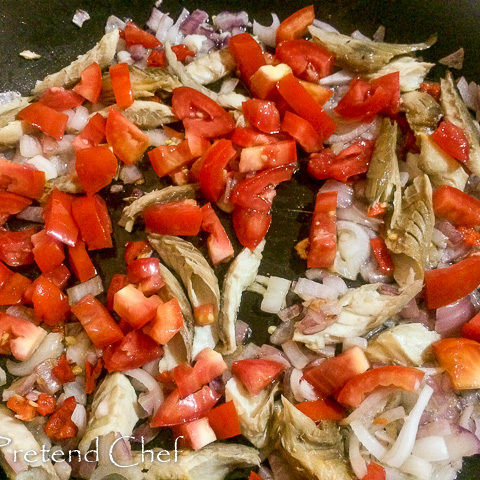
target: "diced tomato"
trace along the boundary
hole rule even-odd
[[[240,157],[239,170],[242,173],[276,167],[284,165],[288,165],[296,163],[297,157],[296,143],[292,140],[285,140],[269,145],[249,147],[242,149]]]
[[[37,405],[37,413],[43,416],[49,415],[54,413],[55,409],[56,401],[54,396],[45,393],[41,393],[36,401]]]
[[[17,214],[23,210],[32,203],[31,199],[14,193],[4,192],[0,192],[0,218],[7,219],[9,215]]]
[[[284,116],[281,126],[282,130],[285,131],[298,142],[305,151],[309,153],[316,152],[322,149],[323,142],[321,137],[317,133],[313,126],[306,120],[295,114],[289,111],[287,111]]]
[[[462,326],[462,337],[474,340],[480,343],[480,312]]]
[[[43,274],[46,278],[59,288],[63,289],[71,275],[70,272],[66,266],[62,264],[50,272]]]
[[[71,419],[71,417],[76,407],[76,401],[74,396],[68,398],[63,402],[62,406],[55,411],[50,417],[44,428],[45,433],[55,442],[59,442],[66,439],[75,437],[79,429]]]
[[[212,303],[205,304],[194,306],[193,311],[194,316],[195,324],[199,326],[203,326],[212,324],[215,320],[215,309]]]
[[[152,50],[147,59],[147,67],[164,67],[168,64],[167,63],[166,55],[164,50]]]
[[[116,174],[118,165],[116,157],[108,147],[104,146],[96,146],[76,151],[75,157],[76,157],[75,167],[80,183],[87,194],[92,195],[111,183]]]
[[[68,300],[58,287],[45,277],[41,276],[34,281],[34,290],[32,296],[32,301],[36,317],[50,326],[54,326],[67,320],[70,310]]]
[[[148,363],[159,358],[163,355],[163,351],[162,347],[156,344],[149,336],[138,330],[134,330],[126,334],[120,342],[109,346],[104,349],[104,354],[103,358],[108,372],[121,371],[132,369],[139,368]]]
[[[377,202],[374,204],[367,210],[366,215],[368,217],[375,217],[384,215],[386,212],[386,208],[381,202]]]
[[[155,317],[152,321],[143,328],[143,332],[148,335],[160,345],[165,345],[182,329],[184,322],[181,308],[176,298],[173,298],[167,302],[158,305]]]
[[[263,480],[263,478],[255,472],[251,471],[249,476],[249,480]]]
[[[309,401],[305,401],[296,405],[296,408],[315,422],[318,422],[324,420],[328,420],[337,421],[345,418],[345,413],[342,407],[333,400],[325,399],[318,399],[320,400]]]
[[[254,250],[265,237],[272,221],[272,215],[264,212],[246,208],[236,207],[233,212],[232,221],[237,238],[241,245],[252,250]]]
[[[173,370],[167,370],[165,371],[160,372],[156,375],[156,379],[161,383],[166,384],[171,384],[172,387],[174,385],[173,374]]]
[[[119,63],[109,67],[109,72],[113,91],[117,106],[121,109],[126,108],[133,104],[134,99],[131,85],[129,67],[127,63]]]
[[[290,66],[295,76],[311,82],[315,82],[333,73],[334,57],[332,54],[319,45],[311,41],[301,40],[296,40],[282,41],[277,47],[275,53],[278,60]]]
[[[372,369],[358,375],[350,379],[341,390],[337,397],[338,402],[342,404],[353,408],[357,408],[367,395],[373,391],[376,387],[394,387],[411,392],[415,392],[424,376],[424,372],[415,368],[400,366],[385,366]]]
[[[250,34],[245,32],[241,34],[235,35],[230,38],[228,46],[235,59],[242,80],[248,87],[250,84],[250,78],[259,68],[266,64],[261,47],[258,43]]]
[[[214,143],[209,149],[205,155],[200,172],[200,187],[202,192],[209,201],[215,202],[219,200],[225,188],[226,178],[226,174],[225,169],[229,162],[236,156],[236,152],[232,145],[232,141],[225,139],[221,139]]]
[[[8,399],[6,404],[9,409],[16,413],[15,417],[23,421],[30,421],[34,419],[36,415],[36,407],[26,398],[19,395],[13,395]]]
[[[262,359],[245,359],[247,360],[234,361],[232,364],[232,374],[239,379],[249,392],[250,394],[255,395],[259,393],[263,390],[281,375],[285,369],[284,365],[278,362]]]
[[[153,35],[139,28],[134,22],[128,21],[125,27],[124,34],[127,45],[134,45],[138,44],[148,49],[150,48],[154,48],[161,45],[161,42]]]
[[[90,294],[88,294],[75,304],[71,308],[72,313],[77,317],[92,342],[97,348],[101,348],[119,341],[123,338],[123,333],[117,324],[102,303]]]
[[[52,271],[59,267],[64,261],[65,257],[63,244],[61,242],[47,234],[45,230],[43,230],[31,236],[31,240],[34,246],[32,251],[34,256],[35,262],[43,273],[47,273]]]
[[[133,241],[131,242],[127,242],[125,246],[125,252],[124,256],[126,265],[129,265],[138,258],[146,258],[150,256],[153,251],[152,247],[145,241]]]
[[[44,193],[45,177],[45,173],[36,169],[29,165],[22,165],[5,159],[0,156],[0,190],[5,191],[15,194],[22,195],[29,198],[40,199]]]
[[[275,189],[279,183],[290,180],[297,165],[289,165],[281,166],[264,170],[250,177],[246,178],[237,185],[231,195],[231,200],[236,206],[258,210],[266,213],[270,210]]]
[[[471,256],[449,267],[429,270],[425,272],[425,296],[428,308],[432,310],[448,305],[468,295],[480,285],[480,256]]]
[[[454,158],[463,163],[468,165],[470,148],[468,141],[463,130],[452,123],[447,121],[442,121],[432,135],[433,141],[443,150]]]
[[[95,276],[97,272],[86,250],[84,241],[79,240],[75,246],[76,247],[68,247],[69,257],[69,263],[72,270],[80,282],[84,282]]]
[[[165,283],[160,272],[160,263],[158,258],[140,258],[142,259],[137,259],[127,266],[127,274],[130,282],[139,284],[138,288],[146,295],[151,295],[161,289]]]
[[[75,381],[75,376],[70,365],[67,360],[65,352],[58,358],[56,366],[52,368],[52,373],[59,382],[63,384]]]
[[[114,300],[114,294],[129,284],[127,276],[123,274],[113,274],[111,282],[109,288],[107,292],[107,307],[109,311],[113,310]]]
[[[172,432],[175,438],[179,438],[183,437],[183,442],[186,447],[194,448],[192,450],[198,450],[218,439],[210,425],[207,417],[203,417],[203,418],[172,427]]]
[[[7,231],[0,231],[0,260],[8,265],[13,267],[32,264],[34,260],[34,256],[32,252],[33,246],[31,239],[32,235],[38,231],[38,227],[32,227],[17,232]]]
[[[75,246],[78,236],[78,229],[72,214],[72,205],[73,197],[55,188],[51,193],[44,208],[45,230],[50,236],[70,246]]]
[[[189,57],[193,57],[195,54],[195,52],[189,48],[184,44],[178,44],[180,45],[175,45],[171,47],[172,50],[175,54],[178,61],[183,62]]]
[[[292,74],[292,69],[287,65],[283,63],[276,65],[262,65],[250,78],[250,90],[255,97],[262,99],[270,99],[274,100],[278,95],[276,87],[277,82],[287,75]]]
[[[236,127],[231,137],[231,140],[233,144],[243,147],[249,147],[272,144],[278,142],[279,140],[277,137],[261,133],[254,129],[249,127]]]
[[[336,231],[336,218],[337,192],[326,192],[324,193],[318,193],[316,199],[314,212],[311,224],[309,239],[309,246],[307,260],[307,268],[329,268],[333,263],[335,258],[337,246]]]
[[[212,409],[221,397],[221,393],[217,392],[208,386],[204,386],[202,389],[182,399],[177,389],[170,394],[160,406],[151,423],[151,427],[161,427],[178,425],[195,420],[204,416]]]
[[[77,135],[72,144],[75,151],[96,146],[105,141],[105,136],[106,120],[100,113],[96,113],[89,121],[83,130]]]
[[[112,248],[112,241],[111,237],[112,229],[112,225],[105,202],[98,194],[93,196],[80,196],[75,198],[72,203],[72,210],[73,216],[80,229],[81,238],[87,245],[89,250],[108,248]]]
[[[389,275],[393,273],[394,267],[392,259],[389,251],[386,245],[384,240],[380,237],[370,239],[370,242],[375,258],[382,273]]]
[[[103,368],[103,362],[102,358],[99,358],[94,367],[87,359],[85,362],[85,390],[87,394],[92,394],[95,390],[96,386],[96,382],[102,372]]]
[[[114,303],[113,307],[115,311],[122,319],[126,321],[135,329],[141,328],[154,318],[158,305],[156,300],[152,297],[148,298],[144,296],[144,294],[132,285],[128,285],[115,293],[114,298]]]
[[[127,165],[133,164],[141,159],[150,142],[149,137],[138,128],[135,124],[131,122],[117,110],[111,106],[106,123],[106,138],[108,143],[113,149],[114,155]]]
[[[35,102],[30,104],[18,113],[18,117],[36,127],[46,134],[58,140],[61,140],[64,134],[68,118],[66,114],[58,112],[55,110],[39,102]]]
[[[241,429],[237,411],[233,401],[230,401],[212,409],[208,414],[208,418],[210,425],[214,431],[218,440],[232,438],[241,434]]]
[[[0,261],[0,305],[14,305],[20,303],[26,291],[31,286],[31,281],[27,278],[18,273],[15,273],[9,269]]]
[[[441,367],[446,370],[452,382],[454,389],[459,390],[480,388],[480,343],[470,339],[460,338],[445,338],[432,345],[435,356]]]
[[[327,102],[333,95],[333,90],[322,86],[320,84],[302,80],[298,80],[301,85],[320,106],[324,106]]]
[[[282,41],[296,39],[302,37],[307,31],[308,26],[312,24],[315,18],[314,6],[310,5],[299,10],[283,21],[277,29],[276,34],[276,41],[277,45]]]
[[[361,480],[386,480],[386,472],[384,468],[380,465],[379,465],[372,461],[371,460],[367,466],[367,475],[363,476]]]
[[[97,62],[94,62],[85,68],[81,74],[81,81],[72,89],[77,93],[89,101],[93,103],[97,103],[101,93],[102,87],[102,76],[100,67]]]
[[[199,136],[192,134],[192,132],[188,132],[186,136],[186,140],[187,140],[190,151],[193,157],[199,157],[203,155],[207,152],[211,145],[209,139]]]
[[[214,266],[216,266],[232,258],[234,254],[233,246],[224,228],[210,203],[208,203],[201,208],[202,212],[202,222],[201,229],[209,233],[207,240],[207,246],[210,258]]]
[[[52,87],[44,91],[39,100],[40,103],[57,111],[62,111],[74,108],[79,106],[83,103],[85,99],[80,95],[74,91],[68,90],[62,87]]]
[[[292,74],[282,78],[277,84],[277,88],[280,94],[292,109],[301,117],[311,123],[324,142],[327,139],[333,134],[336,129],[336,124],[322,109],[315,100]]]
[[[367,172],[374,145],[374,141],[364,140],[360,140],[341,151],[336,157],[330,149],[326,149],[320,152],[311,154],[308,166],[308,173],[313,177],[317,179],[325,179],[332,178],[345,183],[353,176],[363,174]]]
[[[231,132],[235,127],[235,123],[231,114],[224,109],[213,100],[202,93],[189,87],[179,87],[173,90],[172,103],[172,108],[175,114],[183,123],[187,134],[191,134],[202,137],[211,138],[223,136]]]
[[[440,84],[436,84],[424,82],[421,82],[419,90],[422,92],[427,93],[433,97],[437,102],[440,100],[441,88]]]
[[[304,370],[304,378],[314,387],[316,391],[325,396],[336,395],[349,380],[357,375],[367,371],[370,365],[363,351],[358,347],[354,346],[343,353],[337,356],[327,359],[318,365]]]
[[[456,188],[448,185],[442,185],[433,193],[433,204],[435,215],[442,217],[446,219],[455,225],[472,227],[480,225],[480,201]]]
[[[183,200],[161,204],[156,204],[146,208],[143,212],[145,222],[146,231],[167,235],[195,236],[199,233],[202,220],[202,213],[200,208],[194,200]]]
[[[152,166],[159,177],[162,177],[185,165],[189,164],[193,161],[194,157],[189,147],[188,141],[184,140],[179,145],[161,145],[149,151],[148,154]]]
[[[464,243],[469,246],[480,246],[480,233],[476,228],[472,227],[458,227],[457,230],[459,231],[463,238]]]
[[[255,127],[262,132],[269,134],[278,133],[280,130],[280,115],[275,105],[275,103],[267,100],[254,99],[250,99],[242,103],[242,110],[246,119],[250,124],[251,126]]]

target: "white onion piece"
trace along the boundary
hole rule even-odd
[[[167,135],[163,129],[153,129],[145,131],[150,140],[150,145],[154,147],[156,147],[161,145],[165,145],[165,143],[170,137]]]
[[[434,390],[429,385],[425,385],[420,392],[417,401],[406,419],[394,444],[390,450],[381,458],[383,462],[390,466],[398,468],[402,465],[411,454],[415,441],[421,416],[431,397]]]
[[[52,369],[57,365],[57,361],[53,359],[47,359],[46,361],[41,363],[35,367],[34,372],[36,379],[36,384],[38,385],[38,389],[45,393],[51,395],[55,394],[62,389],[62,385],[54,375],[53,376]]]
[[[78,404],[82,405],[86,405],[87,401],[87,395],[85,391],[85,376],[78,376],[75,381],[64,384],[64,389],[65,397],[68,398],[73,396]]]
[[[102,293],[103,293],[104,289],[101,277],[97,275],[91,279],[68,289],[67,290],[68,299],[70,305],[74,305],[79,301],[85,296],[91,293],[94,297]]]
[[[59,460],[61,461],[52,462],[56,473],[60,480],[70,480],[72,472],[72,468],[70,464],[65,460]],[[60,458],[64,457],[64,453],[63,449],[59,446],[54,446],[51,451],[51,456],[56,455],[55,452],[57,451],[61,452],[54,458]]]
[[[445,337],[455,336],[459,334],[462,326],[475,315],[475,310],[469,295],[463,298],[449,305],[437,309],[435,313],[436,316],[435,327],[436,332]]]
[[[72,110],[74,111],[72,116],[69,115],[69,118],[67,122],[67,127],[69,130],[80,131],[85,127],[88,122],[89,118],[89,112],[87,108],[83,106],[79,106]]]
[[[386,388],[375,391],[366,397],[360,405],[347,417],[341,421],[342,424],[347,425],[354,421],[367,424],[371,423],[376,414],[384,409],[389,396],[395,391],[390,388]]]
[[[158,26],[155,35],[158,40],[163,43],[166,41],[169,29],[173,26],[174,22],[172,18],[167,14],[165,14],[161,12],[162,14],[160,18],[159,16]]]
[[[427,461],[419,457],[412,455],[411,454],[401,466],[401,471],[413,475],[416,480],[430,480],[432,477],[432,465]]]
[[[85,431],[87,423],[87,413],[84,405],[77,403],[74,411],[71,416],[71,420],[73,421],[78,428],[78,433],[80,437],[82,436]]]
[[[371,39],[367,36],[362,33],[358,30],[355,30],[350,36],[355,39],[365,41],[371,41]]]
[[[50,180],[56,178],[58,174],[57,170],[54,165],[50,160],[46,158],[41,155],[38,155],[26,161],[26,163],[34,166],[37,170],[45,172],[45,179]]]
[[[368,342],[365,338],[361,337],[348,337],[350,338],[345,338],[342,345],[342,350],[343,352],[354,346],[359,346],[362,350],[366,350],[367,346],[368,346]]]
[[[116,29],[120,30],[124,30],[126,26],[126,23],[115,15],[112,15],[107,18],[107,20],[105,28],[105,33],[108,33],[113,30]]]
[[[270,276],[268,281],[268,285],[261,304],[261,310],[268,313],[278,313],[285,305],[285,299],[291,285],[291,281],[280,277]]]
[[[133,369],[125,371],[122,373],[134,379],[142,385],[144,391],[150,391],[154,390],[158,392],[160,396],[163,396],[161,388],[159,383],[146,371],[140,368],[136,368],[138,369]]]
[[[329,32],[339,33],[339,31],[334,27],[330,24],[320,20],[316,19],[314,19],[313,24],[313,26]]]
[[[352,204],[353,196],[353,188],[350,186],[344,183],[329,179],[319,188],[319,193],[333,192],[337,192],[337,208],[344,208],[348,207]]]
[[[350,207],[345,208],[337,210],[337,220],[344,220],[353,222],[367,227],[375,231],[379,230],[381,225],[384,223],[382,220],[372,217],[367,217],[365,207],[354,202]]]
[[[434,461],[440,461],[449,460],[449,455],[446,443],[444,437],[440,436],[425,436],[427,437],[418,438],[415,442],[412,452],[412,454],[423,459],[431,462]]]
[[[117,57],[118,63],[126,63],[129,65],[133,65],[135,62],[131,55],[128,51],[124,50],[121,50],[117,52]]]
[[[329,273],[327,270],[318,268],[312,268],[306,270],[305,275],[309,280],[323,280]]]
[[[136,165],[126,165],[121,168],[119,177],[121,181],[122,181],[126,184],[132,184],[143,178],[143,175]]]
[[[336,290],[331,287],[324,285],[306,278],[299,278],[296,283],[293,291],[304,300],[308,300],[312,298],[331,299],[337,299],[337,294]]]
[[[349,438],[349,445],[348,450],[350,463],[353,471],[357,478],[362,479],[367,473],[367,468],[366,463],[360,452],[360,444],[358,439],[355,434],[351,434]]]
[[[72,22],[80,28],[82,27],[84,22],[90,19],[90,16],[88,12],[82,9],[77,9],[72,19]]]
[[[347,144],[360,137],[372,129],[376,128],[377,124],[377,118],[374,118],[370,123],[346,122],[342,124],[339,124],[339,128],[337,129],[336,133],[332,134],[326,141],[327,144],[331,145],[339,143],[342,144]]]
[[[385,425],[400,419],[404,419],[406,415],[405,410],[403,406],[399,406],[385,411],[379,414],[379,418],[385,419],[385,424],[375,424],[371,427],[374,429],[383,429]]]
[[[364,425],[357,421],[352,421],[350,425],[354,433],[360,442],[368,451],[372,455],[378,459],[382,459],[388,450],[372,435]]]
[[[235,78],[226,78],[228,79],[224,80],[219,91],[220,94],[228,94],[234,92],[234,91],[237,86],[239,82],[239,79]]]
[[[73,363],[81,366],[85,364],[85,362],[88,352],[92,350],[92,344],[86,332],[83,329],[80,333],[71,338],[67,338],[68,342],[67,345],[66,354],[67,360]]]
[[[253,23],[253,34],[258,37],[261,42],[267,46],[272,47],[276,47],[276,32],[280,24],[280,21],[277,15],[271,12],[272,22],[270,26],[265,26],[260,24],[254,20]]]
[[[471,456],[480,453],[480,440],[471,432],[459,427],[459,431],[450,435],[444,437],[449,455],[450,461],[460,460],[464,457]]]
[[[462,412],[460,417],[459,420],[458,425],[463,428],[468,430],[472,430],[469,428],[470,422],[470,420],[475,407],[474,403],[471,404],[466,406]]]
[[[291,364],[297,369],[301,370],[309,363],[315,358],[314,355],[310,355],[303,350],[298,343],[292,340],[289,340],[281,345],[284,352]]]
[[[381,441],[390,445],[393,444],[395,439],[388,435],[386,431],[382,429],[376,429],[378,430],[373,430],[375,437],[379,439]]]
[[[345,70],[341,70],[330,75],[319,80],[319,84],[325,86],[333,86],[346,85],[354,78],[353,74]]]
[[[44,223],[43,212],[43,207],[37,206],[28,206],[18,214],[15,216],[18,218],[29,222],[40,223]]]
[[[298,368],[293,368],[290,373],[290,379],[289,377],[290,386],[292,393],[294,397],[297,402],[301,402],[305,401],[300,384],[302,380],[303,374],[302,370],[296,369]]]
[[[0,368],[0,386],[2,386],[6,384],[7,380],[7,378],[5,370],[1,367]]]
[[[448,238],[439,230],[435,228],[434,229],[432,235],[432,243],[436,246],[443,249],[447,247],[448,243]]]
[[[323,279],[323,285],[331,288],[335,290],[337,297],[345,294],[349,290],[344,280],[338,276],[333,274],[326,274]]]
[[[62,352],[64,348],[62,343],[63,335],[59,333],[49,333],[30,358],[24,362],[15,362],[9,359],[7,360],[6,367],[9,373],[15,376],[23,376],[30,375],[36,366],[48,359],[53,358],[58,358]]]
[[[23,157],[30,158],[37,156],[42,154],[42,147],[40,141],[36,137],[29,135],[24,134],[20,139],[19,144],[20,153]]]

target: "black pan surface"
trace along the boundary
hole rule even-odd
[[[152,0],[0,0],[0,91],[15,90],[27,95],[37,80],[58,70],[89,49],[102,36],[106,19],[111,14],[132,19],[141,26],[147,20],[153,4]],[[480,81],[480,63],[477,56],[480,51],[480,2],[476,0],[324,0],[315,2],[317,17],[330,23],[346,34],[358,29],[368,35],[372,35],[380,24],[386,26],[386,41],[406,43],[422,41],[436,31],[439,35],[438,43],[424,54],[425,59],[435,61],[463,46],[465,50],[464,75],[470,80]],[[289,184],[280,186],[274,204],[273,224],[267,236],[267,243],[260,273],[277,275],[292,279],[304,272],[305,264],[291,251],[296,242],[307,235],[315,192],[319,184],[314,182],[301,170]],[[226,8],[233,11],[246,10],[250,16],[265,24],[271,21],[270,12],[276,12],[281,19],[312,2],[303,0],[261,0],[251,1],[233,0],[227,4],[213,0],[198,2],[165,0],[161,8],[176,17],[184,7],[190,10],[201,7],[213,15]],[[142,237],[141,228],[128,236],[122,229],[116,228],[114,235],[116,248],[94,256],[94,260],[107,286],[112,274],[124,271],[123,246],[128,239]],[[274,317],[260,312],[258,296],[246,293],[239,316],[252,325],[253,339],[257,343],[266,341],[268,325],[276,323]],[[465,461],[459,480],[480,480],[480,458],[470,458]],[[77,7],[87,10],[92,18],[80,29],[70,21]],[[114,208],[112,221],[118,220],[124,194],[111,197],[110,203]],[[41,59],[31,62],[17,55],[26,48],[42,55]],[[145,189],[149,190],[159,182],[147,171]],[[443,70],[436,66],[432,72],[433,78],[442,75]],[[229,230],[227,216],[221,218]],[[225,272],[220,270],[219,277]]]

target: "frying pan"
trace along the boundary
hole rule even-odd
[[[154,0],[0,0],[0,91],[15,90],[27,95],[37,79],[58,70],[89,49],[102,36],[106,19],[111,14],[132,19],[141,26],[147,21]],[[424,54],[426,60],[435,61],[463,46],[466,52],[463,73],[469,80],[480,81],[480,63],[477,56],[480,51],[480,2],[473,0],[323,0],[315,2],[317,17],[332,24],[344,33],[350,33],[356,29],[367,35],[372,35],[380,24],[386,26],[386,41],[406,43],[422,41],[436,31],[439,35],[438,43]],[[314,195],[319,186],[300,170],[288,185],[280,185],[274,204],[273,222],[269,232],[260,273],[276,275],[292,279],[304,273],[305,265],[292,251],[295,242],[307,236]],[[226,8],[233,11],[244,10],[264,25],[271,22],[270,12],[276,12],[282,19],[314,0],[260,0],[250,1],[232,0],[226,5],[214,0],[205,0],[201,2],[164,0],[161,8],[176,17],[184,7],[190,10],[201,7],[213,15]],[[129,236],[117,226],[114,233],[116,249],[95,254],[94,260],[106,286],[114,272],[124,272],[122,247],[126,240],[142,238],[141,228]],[[239,316],[250,324],[253,332],[253,342],[262,343],[266,340],[268,326],[275,323],[275,317],[261,312],[259,296],[246,292]],[[466,459],[459,480],[478,480],[480,476],[480,457]],[[80,29],[70,21],[77,7],[87,10],[92,18]],[[114,222],[118,220],[124,194],[109,197]],[[18,53],[27,49],[43,55],[41,59],[33,61],[24,60]],[[158,180],[147,170],[145,190],[158,186]],[[437,78],[443,74],[441,67],[435,67],[430,75]],[[222,220],[231,234],[228,218],[224,216]],[[225,268],[218,271],[220,279],[224,275]]]

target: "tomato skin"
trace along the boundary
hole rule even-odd
[[[106,123],[106,138],[108,143],[113,149],[114,155],[124,163],[128,165],[134,164],[141,159],[150,142],[149,137],[140,130],[136,125],[131,122],[117,110],[111,106]]]
[[[76,247],[68,247],[69,259],[69,263],[72,270],[75,275],[80,282],[84,282],[94,277],[97,273],[95,267],[92,262],[86,250],[84,241],[79,240],[75,246]]]
[[[299,80],[299,83],[320,106],[324,106],[327,102],[333,95],[333,90],[322,86],[317,83],[312,82],[303,80]]]
[[[386,480],[386,473],[385,469],[381,466],[372,461],[371,460],[367,466],[367,474],[360,480]]]
[[[22,195],[29,198],[40,199],[44,193],[45,179],[45,172],[37,170],[31,166],[21,165],[11,161],[6,160],[0,156],[0,190],[9,192],[15,194]]]
[[[480,342],[480,314],[477,314],[471,319],[463,325],[461,333],[462,337],[463,337]]]
[[[184,200],[182,201],[172,202],[164,204],[158,204],[148,207],[143,211],[143,215],[145,222],[146,231],[167,235],[188,236],[195,236],[199,233],[202,220],[202,215],[201,210],[194,200]]]
[[[55,239],[70,246],[75,246],[78,236],[78,229],[72,214],[72,205],[73,197],[55,188],[51,193],[44,208],[45,229],[46,233]]]
[[[210,426],[214,431],[218,440],[232,438],[241,434],[241,429],[237,410],[232,400],[212,409],[207,415]]]
[[[189,87],[178,87],[173,90],[172,103],[172,108],[176,116],[182,121],[187,133],[202,137],[211,138],[224,136],[231,132],[235,127],[235,123],[233,117],[224,109],[214,101],[202,93]]]
[[[31,240],[34,246],[32,252],[37,265],[43,273],[47,273],[53,271],[61,265],[65,259],[64,250],[62,243],[48,235],[45,230],[43,230],[31,236]]]
[[[435,356],[441,367],[445,369],[449,376],[454,389],[458,390],[471,389],[477,389],[480,385],[480,343],[470,339],[460,338],[444,338],[432,345]]]
[[[168,64],[167,63],[166,55],[164,50],[152,50],[147,59],[147,67],[164,67]]]
[[[19,213],[32,203],[32,200],[23,196],[15,194],[16,193],[2,192],[0,190],[0,223],[1,225],[3,218],[5,222],[10,215]]]
[[[124,32],[125,38],[127,45],[132,45],[139,44],[146,48],[154,48],[161,45],[161,42],[153,35],[139,28],[134,22],[128,21],[126,24]]]
[[[231,37],[229,41],[229,48],[235,59],[237,67],[240,71],[240,76],[243,82],[248,86],[250,83],[251,76],[262,66],[266,64],[261,47],[251,35],[245,32]]]
[[[278,101],[278,93],[276,87],[278,81],[285,76],[292,73],[291,67],[283,63],[276,65],[263,65],[250,77],[249,84],[250,91],[254,97],[262,99],[268,99]]]
[[[154,275],[160,274],[160,262],[158,258],[139,258],[141,259],[136,259],[127,266],[127,274],[128,278],[131,283],[139,283],[144,280]]]
[[[52,368],[52,373],[59,382],[63,384],[75,381],[75,376],[70,365],[67,360],[65,353],[62,353],[58,359],[56,366]]]
[[[0,261],[0,305],[13,305],[21,303],[24,295],[31,285],[31,281],[27,278],[10,270]]]
[[[127,276],[123,274],[113,274],[109,288],[107,292],[107,306],[108,310],[112,311],[114,304],[114,297],[115,293],[123,288],[129,284]]]
[[[350,379],[341,390],[337,397],[338,402],[344,405],[354,408],[358,407],[365,397],[376,388],[381,386],[385,387],[392,386],[411,392],[415,392],[425,373],[415,368],[399,366],[385,366],[369,370]]]
[[[304,80],[312,82],[317,82],[322,78],[327,76],[333,73],[334,57],[332,54],[319,45],[307,40],[289,40],[278,43],[275,53],[276,58],[280,61],[290,66],[295,76]]]
[[[124,109],[133,104],[134,99],[130,79],[129,67],[127,63],[119,63],[109,67],[109,71],[113,90],[117,106],[121,109]]]
[[[207,246],[210,258],[214,266],[227,261],[234,256],[234,250],[231,242],[224,228],[210,203],[209,203],[201,207],[202,213],[202,222],[201,229],[209,233],[207,240]]]
[[[315,18],[314,6],[310,5],[299,10],[283,21],[277,29],[276,36],[276,41],[277,45],[286,40],[292,40],[301,37],[306,33],[307,29],[313,22]]]
[[[452,123],[447,121],[442,121],[437,128],[432,134],[433,141],[444,151],[451,156],[464,164],[468,164],[470,148],[468,141],[463,130]]]
[[[44,92],[41,96],[39,100],[40,103],[57,111],[62,111],[74,108],[79,106],[83,103],[85,99],[74,91],[68,90],[62,87],[51,87]]]
[[[177,298],[173,298],[167,302],[160,304],[157,309],[155,318],[143,328],[143,332],[148,335],[160,345],[165,345],[180,331],[184,324],[182,312],[179,304]]]
[[[433,192],[433,204],[435,215],[442,217],[446,219],[456,226],[461,226],[472,227],[480,225],[480,201],[456,188],[448,185],[443,185]]]
[[[195,56],[195,52],[187,47],[187,45],[183,44],[178,44],[180,45],[175,45],[171,47],[172,50],[175,54],[178,61],[183,62],[189,57],[191,57]]]
[[[54,326],[66,321],[70,312],[70,309],[67,297],[64,295],[58,287],[45,277],[39,276],[33,284],[34,288],[32,296],[32,301],[36,317],[45,323],[50,326]]]
[[[85,362],[85,390],[87,394],[91,394],[95,391],[96,387],[96,382],[102,372],[103,368],[103,362],[102,358],[99,358],[94,367],[87,359]]]
[[[233,212],[232,219],[234,228],[237,238],[241,245],[253,251],[265,237],[269,229],[272,219],[272,215],[263,211],[258,211],[251,209],[239,207],[236,207]]]
[[[232,364],[232,372],[235,377],[237,377],[249,392],[250,394],[255,395],[259,393],[263,390],[281,375],[285,369],[284,365],[278,362],[262,359],[245,359],[247,360],[234,361]]]
[[[93,103],[97,103],[101,93],[102,87],[102,75],[100,67],[97,62],[94,62],[85,68],[81,74],[81,80],[72,90],[89,101]]]
[[[243,173],[277,167],[283,165],[289,165],[297,162],[297,155],[296,144],[294,140],[284,140],[268,145],[243,148],[240,155],[239,171]]]
[[[178,425],[195,420],[204,416],[207,412],[211,410],[221,397],[221,393],[217,392],[208,386],[204,386],[202,389],[182,399],[177,389],[172,392],[160,406],[158,410],[150,424],[151,427],[161,427]]]
[[[309,247],[307,261],[307,268],[329,268],[333,263],[335,258],[337,246],[336,243],[336,222],[337,192],[326,192],[324,193],[318,193],[316,199],[314,212],[312,220],[309,238]]]
[[[313,126],[306,120],[299,116],[289,111],[285,113],[281,126],[281,129],[289,134],[295,141],[299,143],[304,150],[308,153],[316,152],[322,149],[323,144],[322,139],[317,133]]]
[[[65,400],[60,408],[59,408],[51,415],[44,428],[45,433],[54,441],[57,442],[70,438],[75,437],[79,429],[71,419],[71,417],[76,407],[76,402],[75,397],[71,396]]]
[[[429,270],[425,274],[425,296],[428,308],[432,310],[448,305],[458,300],[471,293],[480,283],[480,256],[471,256],[451,266],[445,268]]]
[[[149,151],[148,154],[149,159],[156,173],[160,178],[169,174],[182,166],[190,164],[194,157],[191,151],[187,140],[183,140],[179,145],[161,145]]]
[[[324,420],[328,420],[337,421],[345,418],[345,413],[342,407],[332,400],[326,399],[320,399],[318,400],[301,402],[295,405],[298,410],[299,410],[315,422],[318,422]]]
[[[72,144],[75,151],[91,147],[97,146],[105,141],[105,136],[106,120],[100,113],[96,113],[89,121],[83,130],[77,135]]]
[[[96,146],[79,150],[75,154],[76,161],[75,166],[79,180],[83,188],[88,195],[92,195],[111,183],[117,171],[118,163],[115,156],[107,146]]]
[[[214,143],[206,153],[200,170],[199,181],[202,192],[209,201],[214,202],[218,201],[223,193],[226,181],[226,174],[225,169],[230,161],[236,156],[236,152],[230,140],[222,139]]]
[[[440,100],[441,88],[440,84],[436,84],[424,82],[422,82],[419,89],[422,92],[427,93],[433,97],[437,102]]]
[[[389,275],[393,274],[394,267],[392,259],[384,240],[380,237],[376,237],[369,240],[375,257],[377,261],[379,267],[382,273]]]
[[[37,102],[30,104],[18,113],[18,117],[34,126],[38,128],[47,135],[51,136],[57,140],[61,140],[64,134],[68,118],[66,114],[58,112],[55,110],[41,103]]]
[[[32,235],[38,231],[37,227],[33,227],[27,229],[15,232],[9,231],[0,231],[0,260],[6,264],[13,267],[32,264],[34,260],[33,249],[33,245],[31,239]]]
[[[254,99],[250,99],[242,103],[242,110],[245,117],[252,126],[264,133],[271,134],[280,132],[280,115],[275,105],[275,103],[267,100]]]
[[[251,147],[255,146],[271,144],[276,143],[279,139],[276,137],[261,133],[254,129],[249,127],[239,127],[235,128],[231,137],[231,140],[233,144],[243,147]]]

